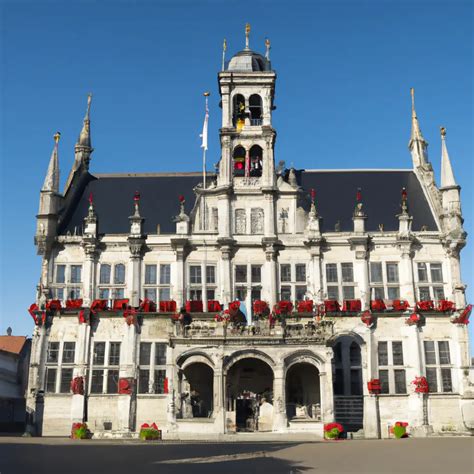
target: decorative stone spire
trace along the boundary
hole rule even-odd
[[[245,35],[246,39],[245,46],[245,50],[249,50],[249,36],[251,29],[250,24],[248,23],[246,23],[245,30]]]
[[[266,53],[265,51],[265,57],[269,62],[270,58],[270,54],[271,44],[269,39],[267,37],[265,40]]]
[[[288,181],[291,187],[292,186],[294,188],[298,188],[297,178],[296,177],[295,170],[292,166],[289,172]]]
[[[416,140],[421,142],[427,144],[427,143],[422,134],[418,120],[415,108],[415,93],[414,88],[411,88],[410,93],[411,91],[412,107],[412,123],[410,143],[411,143]]]
[[[185,211],[185,199],[183,195],[180,195],[178,199],[180,204],[180,211],[179,215],[175,217],[176,227],[176,234],[189,234],[189,217]]]
[[[402,188],[401,193],[400,214],[398,214],[399,224],[399,231],[398,235],[399,239],[407,239],[410,235],[411,232],[412,218],[409,214],[408,207],[408,194],[406,188]]]
[[[356,194],[356,205],[354,209],[353,217],[354,227],[354,233],[365,233],[365,221],[367,217],[363,209],[362,196],[361,188],[358,188]]]
[[[56,132],[54,138],[55,144],[51,156],[45,179],[42,190],[46,192],[49,191],[55,193],[59,193],[59,179],[60,175],[58,155],[58,145],[60,138],[60,132]]]
[[[140,198],[140,193],[136,190],[133,198],[134,204],[134,214],[131,216],[129,218],[131,226],[130,229],[130,235],[134,237],[143,237],[142,226],[144,219],[141,217],[139,208]]]
[[[97,238],[97,215],[95,211],[93,199],[93,195],[91,192],[88,199],[89,201],[88,213],[84,220],[84,235],[90,238]]]
[[[315,189],[311,189],[310,193],[311,201],[310,211],[308,217],[308,222],[306,228],[306,235],[309,240],[314,240],[320,237],[320,217],[317,210],[316,201],[316,193]]]
[[[83,122],[83,126],[78,139],[77,145],[85,147],[91,148],[90,124],[90,110],[92,98],[92,94],[89,92],[87,103],[87,107],[85,116]]]
[[[423,167],[431,171],[431,166],[428,160],[427,150],[428,144],[422,135],[415,108],[415,103],[414,88],[411,88],[412,110],[412,123],[411,134],[408,147],[412,154],[413,163],[415,168]]]
[[[442,157],[441,162],[441,189],[451,187],[456,187],[457,185],[455,180],[453,171],[448,152],[445,139],[446,135],[446,128],[442,127],[440,128],[441,138],[441,153]]]

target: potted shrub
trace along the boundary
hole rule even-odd
[[[71,434],[71,438],[74,439],[87,439],[91,436],[86,423],[73,423],[72,425]]]
[[[155,422],[150,425],[147,423],[143,423],[145,424],[141,425],[139,436],[140,439],[148,441],[149,440],[157,440],[161,439],[161,432],[158,428]]]
[[[392,426],[390,430],[393,435],[398,439],[402,438],[406,438],[408,437],[407,430],[408,423],[407,422],[403,422],[397,421],[394,426]]]
[[[326,439],[339,439],[344,431],[343,426],[336,422],[332,422],[334,423],[329,423],[324,425],[324,435]]]

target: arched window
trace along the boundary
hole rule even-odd
[[[235,233],[238,234],[245,234],[246,232],[246,214],[245,209],[236,209],[235,212]]]
[[[233,154],[234,172],[234,176],[245,176],[245,162],[246,150],[241,146],[237,146],[234,150]]]
[[[237,128],[240,131],[243,127],[245,123],[245,100],[244,96],[240,94],[236,94],[233,98],[233,126]]]
[[[262,125],[262,101],[261,97],[257,94],[252,94],[249,99],[249,103],[250,117],[251,125]]]
[[[125,282],[125,265],[121,264],[117,264],[114,268],[114,283],[117,284],[124,284]]]
[[[263,152],[262,148],[258,145],[253,145],[250,150],[250,176],[259,177],[262,175],[263,159],[262,160]]]

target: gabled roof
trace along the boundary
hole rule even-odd
[[[27,338],[24,336],[0,336],[0,351],[8,352],[14,354],[20,354],[26,342]]]
[[[340,231],[353,231],[352,215],[355,205],[355,199],[357,188],[361,187],[364,210],[367,215],[366,231],[378,231],[381,223],[385,231],[398,231],[398,220],[396,216],[400,212],[401,189],[405,187],[408,193],[409,212],[413,217],[413,230],[418,231],[424,226],[431,231],[437,231],[437,225],[420,183],[412,170],[296,170],[296,176],[307,197],[300,205],[309,210],[309,193],[312,187],[316,190],[316,199],[319,214],[323,217],[321,228],[323,232],[334,231],[336,222],[340,222]],[[88,208],[88,196],[92,193],[99,224],[99,234],[128,234],[130,227],[128,218],[133,212],[133,196],[135,191],[140,191],[140,215],[145,218],[144,233],[155,235],[158,223],[162,234],[175,233],[176,228],[172,218],[179,213],[178,195],[183,195],[186,200],[185,208],[188,213],[193,207],[196,199],[193,188],[202,181],[202,173],[194,173],[182,173],[103,175],[89,176],[89,180],[78,200],[60,225],[60,233],[82,234],[83,224]]]

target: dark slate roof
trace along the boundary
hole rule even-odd
[[[396,216],[400,211],[401,189],[406,187],[408,195],[409,212],[413,219],[412,229],[417,232],[425,224],[428,230],[434,231],[438,230],[436,223],[422,188],[413,171],[409,170],[349,170],[319,171],[296,171],[299,184],[309,193],[311,188],[316,189],[316,200],[319,214],[323,217],[321,230],[325,232],[334,231],[336,222],[340,220],[340,231],[351,231],[353,227],[352,215],[355,205],[357,188],[361,187],[363,207],[367,215],[366,230],[371,231],[379,231],[379,224],[384,224],[384,231],[393,231],[398,229],[398,220]]]
[[[396,216],[400,209],[401,189],[406,186],[410,213],[413,217],[413,230],[417,231],[425,224],[428,230],[438,230],[433,216],[421,186],[413,171],[407,170],[392,171],[388,170],[373,171],[369,170],[323,171],[300,170],[295,172],[299,183],[306,192],[302,204],[305,209],[309,209],[309,190],[315,188],[318,211],[323,218],[321,228],[323,232],[334,231],[336,222],[340,220],[340,231],[349,231],[353,229],[352,214],[354,209],[356,191],[359,186],[362,190],[364,209],[367,215],[366,227],[367,231],[379,231],[379,224],[383,224],[386,231],[398,230],[398,220]],[[99,234],[128,234],[130,226],[128,218],[133,212],[133,196],[136,189],[141,193],[140,209],[141,215],[145,218],[144,231],[148,234],[155,234],[159,223],[162,233],[174,233],[176,228],[173,218],[179,213],[178,196],[182,194],[186,200],[186,212],[190,212],[195,202],[194,186],[202,182],[202,173],[188,173],[109,175],[89,176],[89,180],[74,209],[66,215],[64,221],[60,225],[60,233],[82,234],[83,220],[87,214],[88,198],[92,192],[95,207],[99,220]]]

